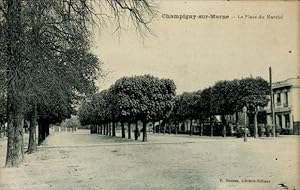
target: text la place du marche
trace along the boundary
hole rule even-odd
[[[249,14],[239,14],[235,16],[231,16],[227,14],[198,14],[200,15],[192,14],[162,14],[162,18],[165,19],[171,19],[186,20],[205,19],[246,19],[252,20],[256,19],[260,19],[277,20],[283,19],[283,15],[277,14],[278,15],[264,14],[253,15]]]

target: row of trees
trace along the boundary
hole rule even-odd
[[[130,139],[131,129],[130,127],[132,123],[136,123],[136,130],[138,130],[137,126],[137,122],[140,121],[143,123],[143,141],[147,141],[147,132],[146,127],[147,123],[161,120],[169,117],[173,109],[176,86],[172,80],[168,79],[160,79],[147,74],[142,76],[124,77],[116,81],[117,82],[108,89],[94,95],[91,100],[83,103],[79,110],[79,118],[82,125],[98,125],[106,127],[110,130],[110,123],[112,123],[112,136],[115,136],[115,125],[117,122],[121,122],[122,133],[122,137],[125,138],[125,132],[124,123],[128,123],[128,134]]]
[[[51,2],[29,0],[25,1],[12,0],[14,1],[2,1],[0,5],[2,10],[1,19],[1,68],[1,91],[7,92],[3,94],[6,101],[6,118],[8,134],[8,141],[6,162],[6,166],[13,166],[17,165],[22,161],[24,153],[23,147],[23,129],[24,119],[30,121],[29,133],[28,153],[35,151],[37,146],[35,136],[36,127],[38,124],[38,144],[41,144],[45,138],[49,135],[49,125],[60,122],[74,113],[73,104],[82,96],[92,93],[96,90],[94,83],[99,69],[100,63],[97,57],[90,53],[89,38],[88,39],[89,32],[86,30],[83,22],[78,22],[83,15],[78,15],[75,11],[68,8],[66,2]],[[81,47],[76,45],[81,43]]]
[[[184,93],[181,95],[176,96],[174,109],[171,115],[171,120],[176,123],[182,122],[189,119],[192,127],[192,121],[197,119],[200,123],[200,127],[205,122],[209,121],[211,128],[211,134],[213,134],[213,116],[220,115],[221,117],[223,129],[223,135],[226,136],[226,124],[227,126],[226,116],[236,114],[236,123],[238,120],[238,113],[243,111],[243,107],[247,107],[247,115],[254,115],[254,136],[257,137],[257,116],[260,109],[266,106],[268,102],[269,92],[269,85],[267,81],[259,77],[255,78],[250,77],[248,78],[231,80],[229,81],[219,81],[212,86],[195,92],[188,93]],[[194,128],[191,128],[190,133],[192,134]],[[200,135],[203,131],[203,128],[201,128]]]
[[[255,137],[257,137],[257,115],[260,109],[266,106],[268,102],[269,88],[269,83],[260,77],[254,78],[251,77],[242,79],[237,79],[229,81],[219,81],[213,86],[194,92],[186,92],[180,95],[175,96],[175,85],[173,81],[164,79],[160,80],[149,75],[144,76],[126,77],[120,79],[112,86],[108,89],[94,95],[90,101],[84,102],[80,109],[79,114],[80,121],[82,125],[89,125],[100,126],[100,131],[104,130],[103,134],[110,134],[115,137],[115,123],[120,121],[122,130],[122,137],[125,138],[124,123],[128,123],[128,136],[130,139],[130,124],[135,123],[139,120],[143,122],[143,139],[145,142],[146,132],[146,122],[152,122],[154,128],[155,121],[161,121],[165,132],[165,125],[169,125],[169,133],[171,124],[175,125],[175,132],[176,134],[180,123],[185,123],[186,120],[190,121],[190,134],[193,134],[193,121],[196,120],[200,122],[201,129],[199,134],[203,134],[203,122],[210,122],[211,132],[213,136],[214,116],[221,115],[223,130],[222,134],[226,137],[226,124],[227,126],[226,116],[235,114],[238,118],[238,113],[242,111],[243,107],[247,107],[248,113],[254,115]]]
[[[120,19],[124,14],[130,17],[137,29],[148,29],[147,25],[153,16],[152,5],[146,0],[53,0],[48,1],[26,0],[0,0],[0,101],[0,105],[5,104],[5,111],[0,107],[1,127],[6,121],[8,130],[8,140],[6,162],[6,166],[16,166],[22,162],[24,156],[23,143],[23,124],[25,119],[30,121],[30,136],[28,152],[36,150],[35,129],[37,122],[39,127],[39,143],[41,143],[49,133],[49,124],[59,122],[73,114],[73,106],[83,97],[95,92],[94,81],[99,71],[100,65],[99,59],[90,52],[91,27],[95,24],[100,24],[112,14],[119,25],[121,23]]]
[[[59,130],[59,128],[57,127],[59,127],[64,130],[71,131],[72,131],[72,132],[77,130],[77,129],[81,127],[80,123],[77,117],[75,116],[74,116],[70,118],[65,120],[58,126],[54,129]]]

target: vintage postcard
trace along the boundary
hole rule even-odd
[[[0,158],[0,189],[7,190],[69,190],[73,189],[136,190],[150,189],[175,190],[192,189],[206,190],[249,189],[300,190],[300,56],[299,52],[300,36],[300,2],[295,0],[282,1],[276,0],[263,1],[155,0],[62,0],[54,1],[14,0],[0,0]]]

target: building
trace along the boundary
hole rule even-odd
[[[275,119],[275,125],[281,129],[289,129],[290,133],[295,134],[299,134],[300,130],[300,78],[299,76],[296,78],[291,78],[286,80],[273,83],[273,91]],[[272,123],[271,105],[270,100],[266,108],[267,118],[267,125],[271,125]]]

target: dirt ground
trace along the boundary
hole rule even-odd
[[[145,143],[138,141],[122,139],[118,137],[114,138],[95,134],[91,135],[88,130],[80,130],[73,133],[68,132],[52,133],[35,154],[26,155],[24,163],[19,168],[4,168],[6,140],[0,140],[0,190],[41,190],[45,189],[66,190],[76,189],[81,190],[103,189],[108,190],[119,190],[164,189],[169,190],[198,189],[300,189],[300,163],[299,146],[300,140],[299,136],[282,136],[276,139],[270,138],[249,139],[246,143],[239,139],[235,138],[184,136],[149,134],[149,142]]]

